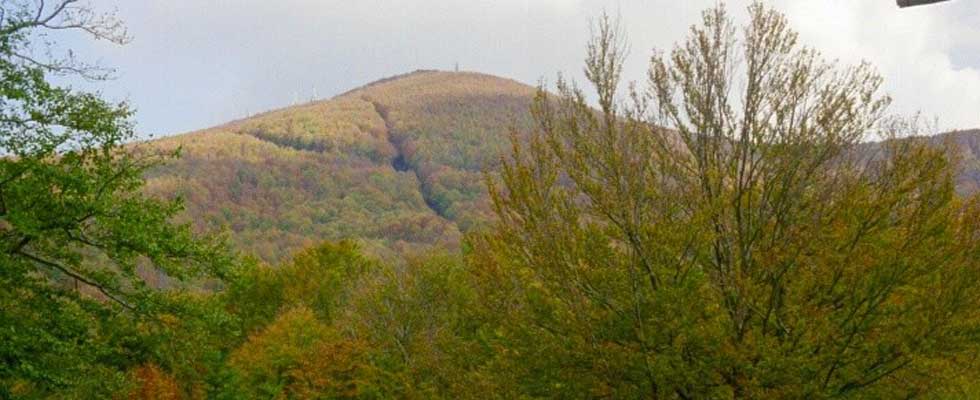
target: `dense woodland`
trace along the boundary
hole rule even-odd
[[[489,220],[492,213],[482,175],[506,148],[508,135],[513,129],[527,130],[531,125],[529,109],[535,95],[534,88],[482,74],[418,71],[351,91],[333,99],[301,105],[256,116],[200,132],[172,137],[145,144],[156,152],[182,148],[182,157],[148,171],[148,191],[161,196],[182,195],[187,206],[185,216],[202,231],[226,229],[234,233],[232,242],[268,263],[285,262],[289,255],[324,240],[356,238],[371,254],[394,259],[401,253],[429,248],[458,249],[463,234]]]
[[[577,85],[563,79],[529,94],[516,82],[503,94],[480,75],[423,72],[372,85],[339,96],[176,138],[137,142],[129,105],[50,83],[57,75],[102,80],[106,72],[39,38],[47,30],[65,30],[122,44],[129,40],[120,21],[70,0],[53,3],[9,2],[0,7],[0,256],[0,398],[236,399],[393,398],[506,398],[796,399],[975,398],[980,334],[980,198],[969,184],[978,141],[967,132],[926,139],[919,119],[890,116],[880,77],[871,65],[839,66],[800,44],[783,15],[758,3],[749,7],[749,23],[735,27],[724,4],[711,9],[672,50],[654,54],[645,84],[622,83],[625,41],[615,21],[600,18],[587,48],[585,71],[596,102]]]

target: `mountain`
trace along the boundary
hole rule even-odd
[[[964,194],[980,192],[980,129],[957,131],[935,136],[932,140],[934,144],[943,144],[950,143],[951,147],[958,150],[956,156],[960,165],[960,173],[957,179],[957,188],[959,192]]]
[[[368,251],[382,256],[430,246],[458,247],[461,233],[485,219],[490,210],[482,178],[482,168],[491,166],[506,145],[511,129],[524,129],[530,124],[529,107],[536,89],[514,81],[482,74],[419,71],[378,81],[327,100],[308,103],[265,113],[205,130],[160,139],[148,144],[163,151],[181,147],[182,157],[148,173],[148,191],[165,196],[181,195],[186,201],[186,217],[201,228],[230,228],[235,244],[266,261],[277,262],[297,250],[326,239],[360,238]]]
[[[148,144],[162,150],[182,147],[182,157],[154,170],[148,176],[148,191],[165,196],[181,195],[186,201],[186,218],[202,229],[229,228],[234,242],[242,249],[268,262],[278,261],[301,249],[327,239],[358,238],[369,252],[383,257],[430,247],[458,248],[461,233],[487,220],[490,211],[481,171],[492,168],[507,144],[510,132],[530,127],[529,107],[536,88],[510,80],[478,73],[420,71],[384,79],[329,99],[273,111],[205,130],[169,137]],[[956,185],[963,194],[980,190],[980,130],[954,132],[929,138],[935,144],[950,142],[958,146],[963,170]]]

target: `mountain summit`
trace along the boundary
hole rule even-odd
[[[456,247],[462,232],[484,219],[489,211],[482,175],[483,168],[492,165],[506,144],[510,129],[527,127],[530,122],[528,110],[536,89],[514,81],[483,74],[463,72],[418,71],[377,81],[333,98],[272,111],[205,130],[160,139],[148,145],[161,149],[182,148],[182,157],[150,172],[148,190],[161,195],[180,195],[186,200],[187,218],[202,228],[229,228],[237,245],[267,261],[277,261],[297,250],[326,239],[360,238],[369,250],[381,255],[430,246]]]

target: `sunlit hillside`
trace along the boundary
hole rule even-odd
[[[151,143],[163,149],[182,148],[182,158],[154,170],[149,177],[149,191],[163,195],[179,194],[187,201],[187,217],[203,228],[228,228],[239,247],[267,261],[278,261],[295,251],[327,239],[359,238],[370,251],[380,255],[434,245],[456,247],[461,233],[485,218],[489,210],[481,178],[483,167],[490,167],[504,147],[510,128],[525,128],[529,122],[528,110],[535,88],[484,74],[422,71],[382,80],[333,98],[266,113],[217,127],[164,139]]]

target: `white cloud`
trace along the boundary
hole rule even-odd
[[[875,65],[886,79],[885,90],[894,97],[894,111],[906,114],[919,111],[939,119],[940,126],[946,129],[980,127],[980,65],[956,65],[953,60],[956,52],[979,52],[980,48],[976,27],[980,27],[980,15],[959,14],[970,4],[963,2],[900,10],[890,1],[857,1],[849,0],[803,1],[777,0],[776,5],[785,11],[804,40],[832,58],[839,58],[842,62],[855,63],[865,59]],[[966,35],[972,30],[974,35]]]
[[[105,0],[96,5],[116,5],[137,39],[122,50],[87,44],[77,45],[78,50],[119,68],[121,79],[108,85],[107,94],[129,98],[138,106],[141,128],[150,132],[169,133],[205,127],[255,112],[289,104],[297,93],[306,98],[315,88],[320,95],[335,94],[378,78],[421,68],[450,69],[457,61],[465,69],[496,74],[532,83],[561,71],[579,80],[589,20],[603,10],[621,15],[630,36],[632,51],[626,73],[630,78],[642,80],[652,48],[668,48],[685,37],[688,27],[698,21],[701,9],[715,5],[715,0],[280,0],[199,0],[143,1]],[[939,117],[943,127],[980,127],[980,8],[975,1],[959,0],[940,5],[901,10],[890,0],[766,0],[786,13],[806,43],[849,64],[864,58],[877,66],[886,78],[886,89],[895,99],[894,110],[905,113],[919,110]],[[729,0],[734,14],[741,15],[748,0]]]

